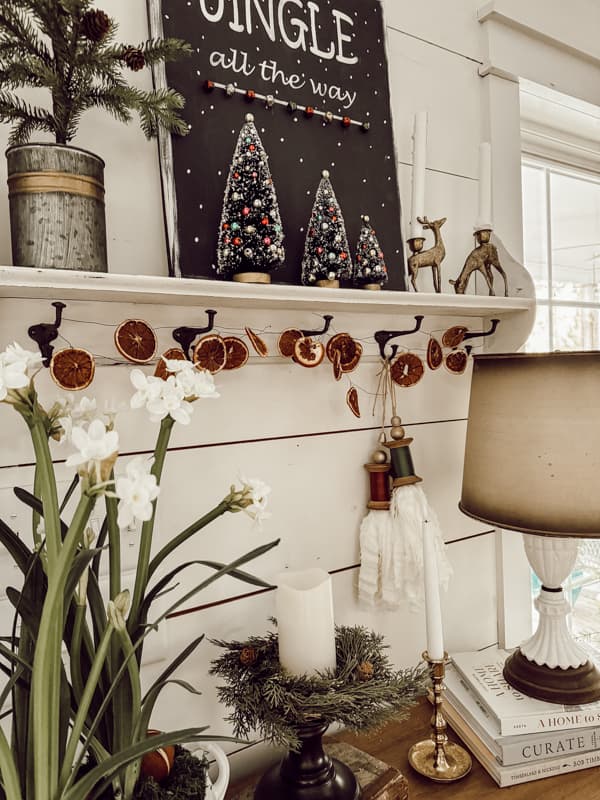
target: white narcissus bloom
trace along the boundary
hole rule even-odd
[[[197,399],[218,398],[219,396],[215,386],[213,376],[209,371],[198,368],[188,360],[177,360],[163,359],[168,371],[174,373],[174,377],[177,384],[183,389],[186,400],[191,401]]]
[[[115,492],[119,500],[117,522],[120,528],[125,528],[132,524],[134,520],[147,521],[152,517],[152,501],[156,499],[160,490],[154,475],[150,474],[152,460],[139,456],[129,461],[126,467],[126,474],[117,478],[115,485]]]
[[[193,410],[191,404],[185,400],[185,396],[183,388],[179,386],[173,375],[169,376],[166,380],[158,379],[161,383],[161,393],[159,397],[152,399],[147,403],[146,407],[152,418],[156,421],[160,420],[169,415],[176,421],[184,425],[189,424]]]
[[[23,388],[29,385],[29,373],[41,367],[41,356],[37,353],[25,350],[16,342],[7,347],[0,355],[0,401],[4,400],[10,390]]]
[[[150,401],[160,397],[162,380],[154,376],[147,376],[139,369],[133,369],[130,373],[130,379],[132,384],[137,391],[132,397],[130,401],[131,408],[135,409],[145,407]]]
[[[66,400],[63,411],[58,419],[58,421],[64,432],[63,440],[70,441],[73,428],[76,425],[82,427],[100,416],[97,412],[97,402],[95,398],[90,398],[83,396],[78,403],[72,404],[70,397]]]
[[[73,426],[71,433],[71,442],[77,451],[69,456],[66,461],[67,466],[80,467],[87,464],[86,471],[91,473],[94,468],[96,474],[100,474],[100,468],[101,464],[115,456],[119,445],[118,433],[113,430],[107,431],[104,421],[100,419],[94,419],[86,429],[80,426]]]
[[[259,479],[239,477],[243,485],[242,490],[244,496],[243,511],[253,519],[258,522],[271,516],[270,512],[267,511],[268,496],[271,492],[271,487]]]

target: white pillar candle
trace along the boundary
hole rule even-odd
[[[439,579],[437,557],[433,530],[425,520],[423,526],[423,563],[425,598],[427,649],[430,659],[441,660],[444,656],[444,651]]]
[[[492,175],[491,171],[492,167],[491,160],[491,144],[488,142],[481,142],[479,149],[479,202],[478,217],[476,225],[476,229],[492,229],[493,225],[492,220],[492,188],[491,181]]]
[[[424,238],[423,226],[418,222],[417,217],[423,217],[425,213],[425,184],[427,149],[428,112],[420,111],[415,116],[414,122],[413,143],[412,197],[411,217],[409,238]]]
[[[322,569],[313,568],[302,571],[292,572],[287,571],[278,575],[275,600],[279,648],[279,657],[282,668],[295,675],[313,674],[326,669],[336,669],[335,635],[331,576]]]

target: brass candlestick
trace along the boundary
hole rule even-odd
[[[428,652],[424,652],[422,657],[428,663],[432,682],[434,708],[431,720],[432,734],[429,738],[414,745],[409,751],[408,760],[413,769],[422,775],[436,782],[451,782],[461,779],[470,772],[472,764],[471,757],[467,751],[459,745],[448,741],[446,730],[447,726],[441,710],[443,684],[445,673],[445,665],[449,660],[446,652],[443,659],[431,659]]]

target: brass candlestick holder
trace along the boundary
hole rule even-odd
[[[445,665],[449,660],[446,652],[443,659],[432,659],[426,651],[422,656],[429,666],[432,683],[433,697],[433,714],[431,718],[432,733],[430,737],[413,745],[409,752],[408,759],[412,768],[422,775],[436,782],[451,782],[461,779],[470,772],[472,765],[472,759],[468,752],[459,745],[448,741],[446,733],[447,725],[441,710],[443,684],[445,673]]]

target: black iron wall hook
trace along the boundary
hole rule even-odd
[[[56,301],[51,304],[55,309],[55,319],[54,323],[40,323],[33,325],[28,328],[28,336],[38,344],[42,357],[42,362],[45,367],[49,367],[54,347],[50,344],[58,337],[58,333],[62,320],[62,312],[66,308],[66,304],[60,301]]]
[[[209,332],[214,328],[214,321],[217,311],[207,308],[206,312],[208,319],[208,325],[202,328],[196,327],[190,327],[184,326],[174,329],[172,335],[174,339],[182,348],[188,360],[192,360],[190,352],[190,348],[194,340],[198,335]]]
[[[379,347],[379,351],[382,359],[386,360],[390,360],[394,358],[398,349],[398,345],[391,345],[392,354],[389,357],[385,355],[385,348],[391,339],[411,334],[419,331],[424,317],[423,315],[415,315],[415,326],[413,329],[401,331],[395,331],[379,330],[374,333],[374,337]]]
[[[491,326],[489,330],[484,332],[466,332],[461,340],[463,341],[476,338],[484,338],[493,335],[496,330],[498,325],[501,321],[498,319],[491,319],[490,322]]]
[[[302,330],[302,334],[306,337],[312,336],[316,336],[324,334],[328,332],[333,316],[331,315],[323,315],[324,326],[323,326],[322,330]]]

